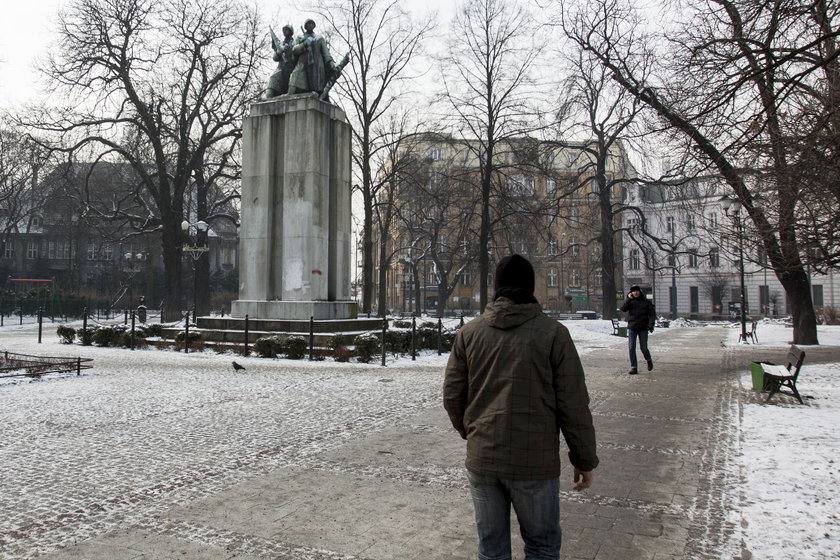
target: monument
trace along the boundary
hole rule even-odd
[[[276,94],[285,89],[274,73],[263,100],[252,104],[250,114],[243,122],[243,152],[239,270],[239,299],[232,302],[231,316],[255,319],[319,320],[356,318],[358,305],[350,299],[351,261],[351,129],[343,110],[327,101],[327,96],[347,57],[338,66],[333,62],[323,38],[314,34],[314,22],[307,19],[303,36],[295,39],[291,48],[290,26],[284,28],[285,44],[273,41],[281,69],[290,79],[289,93]]]

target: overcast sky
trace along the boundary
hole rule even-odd
[[[34,65],[38,57],[43,57],[47,49],[56,36],[57,13],[61,7],[68,4],[68,0],[2,0],[2,16],[0,20],[0,108],[6,108],[22,103],[33,96],[33,88],[40,87]],[[267,22],[278,26],[289,21],[293,23],[302,18],[303,12],[288,10],[290,2],[275,0],[257,0]],[[406,0],[406,7],[417,6],[417,13],[425,13],[431,10],[438,10],[442,22],[448,21],[454,12],[455,0]]]

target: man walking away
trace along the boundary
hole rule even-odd
[[[628,333],[628,344],[631,367],[629,374],[633,375],[638,373],[636,349],[636,340],[638,339],[640,349],[647,363],[647,370],[651,371],[654,367],[648,347],[648,334],[654,332],[655,320],[655,313],[654,304],[647,298],[638,285],[632,286],[620,310],[627,313]]]
[[[475,512],[480,560],[507,560],[511,559],[510,506],[516,513],[528,560],[558,560],[561,541],[559,517],[560,432],[565,437],[574,471],[574,490],[584,490],[593,484],[593,469],[598,465],[594,430],[582,365],[568,331],[564,326],[543,314],[534,294],[534,271],[528,260],[517,254],[502,259],[496,267],[494,299],[481,315],[461,328],[455,339],[446,369],[443,392],[444,404],[454,427],[467,442],[466,465]]]

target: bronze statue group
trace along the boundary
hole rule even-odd
[[[349,59],[349,52],[337,65],[333,59],[326,41],[324,37],[313,32],[316,26],[314,20],[308,18],[304,24],[301,36],[295,37],[293,27],[288,24],[282,27],[283,39],[278,38],[272,29],[271,34],[274,59],[279,64],[270,77],[263,98],[268,99],[288,94],[313,93],[317,94],[321,100],[327,101],[329,92]]]

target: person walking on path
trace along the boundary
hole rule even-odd
[[[627,313],[628,333],[628,345],[631,368],[628,373],[632,375],[638,374],[638,367],[636,349],[636,340],[638,339],[640,349],[647,363],[647,370],[652,371],[653,363],[648,346],[648,334],[653,332],[656,318],[654,305],[651,300],[647,299],[639,286],[635,285],[631,287],[629,292],[620,310]]]
[[[574,490],[582,490],[591,487],[598,462],[594,429],[583,369],[575,346],[566,327],[544,315],[534,295],[534,271],[528,260],[518,254],[502,258],[495,269],[495,297],[482,314],[462,327],[456,336],[445,372],[443,392],[444,406],[454,427],[467,442],[465,465],[474,507],[479,544],[478,559],[483,560],[507,560],[511,558],[510,509],[512,504],[517,516],[528,560],[558,560],[561,541],[559,518],[560,432],[564,435],[573,469]]]

